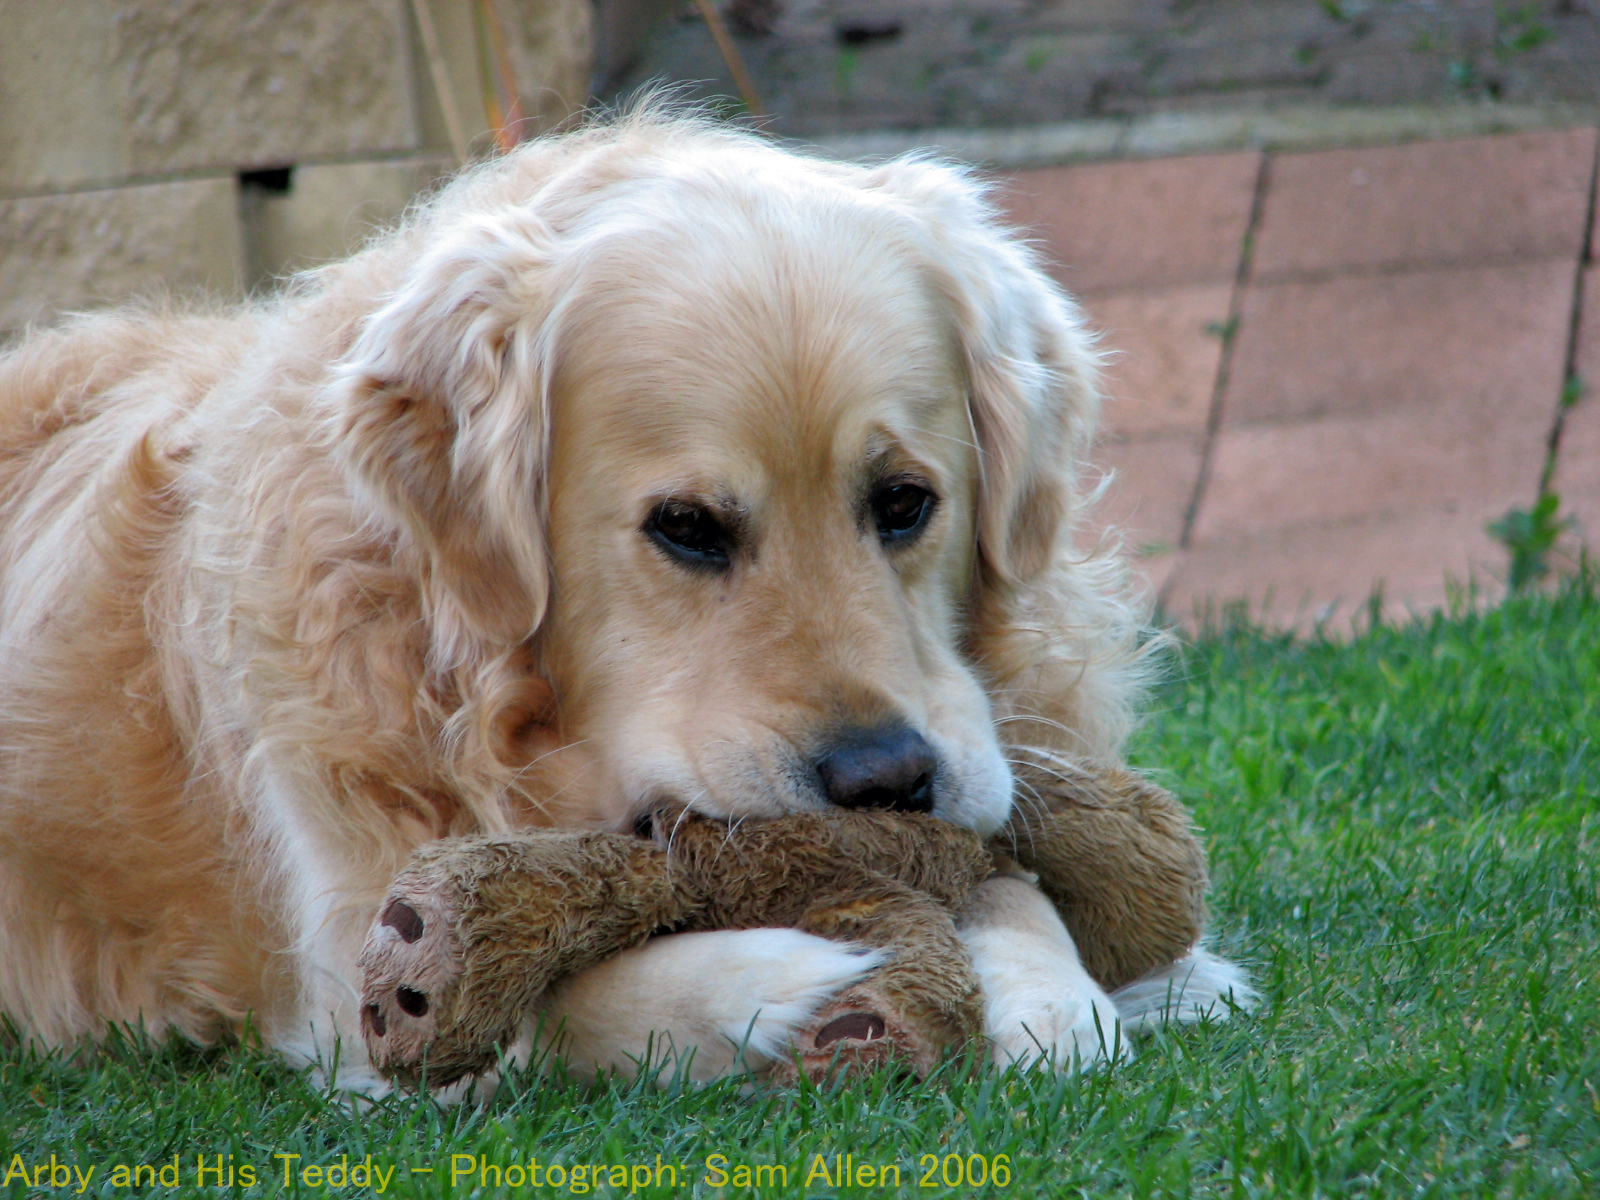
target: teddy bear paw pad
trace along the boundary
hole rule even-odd
[[[441,1021],[461,976],[461,945],[456,933],[456,912],[443,895],[418,881],[401,881],[392,889],[370,930],[358,964],[362,973],[361,1030],[373,1064],[385,1073],[412,1074],[422,1067],[428,1051],[439,1035]]]
[[[887,999],[863,987],[850,989],[827,1003],[795,1037],[790,1058],[777,1062],[769,1074],[772,1083],[791,1086],[802,1076],[819,1085],[844,1075],[887,1068],[924,1074],[936,1055],[910,1023],[902,1019]]]
[[[874,1013],[852,1012],[835,1018],[818,1030],[814,1039],[814,1048],[825,1049],[837,1042],[846,1040],[861,1041],[873,1041],[884,1037],[887,1032],[887,1025],[883,1018]]]

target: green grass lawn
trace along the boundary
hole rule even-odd
[[[1266,999],[1259,1013],[1232,1023],[1175,1030],[1144,1043],[1136,1062],[1077,1078],[990,1073],[937,1086],[869,1079],[833,1092],[744,1096],[734,1084],[689,1092],[515,1082],[489,1107],[446,1110],[406,1097],[356,1117],[271,1058],[252,1051],[110,1048],[83,1062],[0,1051],[0,1159],[96,1167],[82,1194],[117,1195],[115,1165],[180,1166],[180,1186],[140,1194],[193,1195],[197,1157],[257,1173],[252,1197],[281,1193],[285,1168],[371,1163],[389,1170],[385,1195],[469,1195],[492,1173],[450,1180],[452,1163],[564,1165],[567,1187],[486,1188],[483,1194],[572,1195],[576,1164],[687,1166],[645,1195],[715,1194],[705,1179],[734,1181],[736,1165],[787,1167],[789,1183],[756,1194],[1386,1196],[1575,1196],[1600,1194],[1600,606],[1589,584],[1472,615],[1379,629],[1342,644],[1225,631],[1185,650],[1137,745],[1136,761],[1158,770],[1195,808],[1211,847],[1218,947],[1250,963]],[[868,1166],[899,1165],[900,1188],[805,1185],[818,1155]],[[959,1183],[968,1168],[1010,1174],[1007,1185]],[[80,1184],[36,1191],[10,1177],[9,1195],[71,1194]],[[296,1195],[356,1194],[323,1179]]]

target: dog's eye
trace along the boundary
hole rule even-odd
[[[646,521],[643,531],[667,552],[685,564],[700,567],[719,568],[727,565],[732,541],[729,532],[710,510],[704,507],[677,501],[668,501],[658,506]]]
[[[880,538],[886,543],[899,543],[913,538],[926,522],[936,504],[936,497],[926,489],[915,484],[899,483],[883,487],[872,498],[873,514]]]

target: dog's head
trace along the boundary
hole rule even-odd
[[[437,656],[443,663],[530,641],[556,702],[523,730],[529,759],[563,746],[523,779],[555,781],[567,816],[617,825],[656,801],[675,800],[716,816],[763,815],[827,805],[921,809],[987,831],[1008,815],[1013,781],[995,731],[989,684],[973,656],[973,620],[992,592],[1021,586],[1057,561],[1073,496],[1073,463],[1090,431],[1095,405],[1092,355],[1073,308],[994,219],[976,183],[957,169],[914,159],[861,169],[796,157],[752,138],[681,124],[639,122],[537,169],[510,164],[442,201],[436,234],[397,292],[366,324],[344,374],[346,460],[370,499],[424,548]]]

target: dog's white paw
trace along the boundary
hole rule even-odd
[[[323,1006],[328,1015],[320,1019],[303,1012],[283,1029],[266,1031],[267,1040],[292,1067],[303,1069],[309,1068],[311,1083],[315,1088],[340,1094],[347,1104],[355,1105],[380,1099],[389,1094],[393,1085],[377,1071],[370,1061],[356,1023],[354,1003],[345,1004],[341,1010],[334,1002],[325,1002]],[[353,1001],[355,992],[349,988],[349,998]]]
[[[1259,1002],[1259,994],[1250,986],[1246,972],[1237,965],[1198,946],[1183,958],[1118,989],[1112,997],[1125,1028],[1132,1033],[1142,1033],[1166,1023],[1189,1023],[1205,1019],[1222,1020],[1235,1010],[1250,1011]]]
[[[964,934],[985,993],[985,1032],[996,1064],[1027,1066],[1044,1060],[1063,1071],[1087,1068],[1100,1062],[1132,1057],[1133,1051],[1120,1024],[1116,1005],[1082,967],[1069,937],[1064,946],[1053,938],[1039,938],[1004,929],[977,929]]]
[[[756,1069],[789,1054],[793,1038],[826,1001],[867,975],[885,960],[880,952],[848,946],[791,929],[755,929],[660,936],[558,984],[541,1007],[541,1048],[555,1053],[576,1074],[585,1078],[608,1068],[630,1073],[648,1069],[662,1079],[679,1072],[693,1082],[704,1082],[741,1069]]]
[[[1084,1069],[1105,1061],[1133,1058],[1133,1050],[1118,1019],[1116,1008],[1098,988],[1098,996],[1056,991],[1020,996],[1014,994],[999,1004],[987,1006],[986,1029],[997,1065],[1027,1066],[1045,1060],[1059,1070]]]

